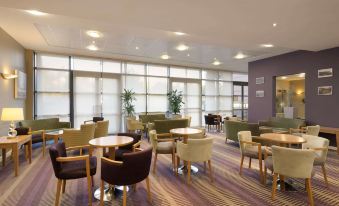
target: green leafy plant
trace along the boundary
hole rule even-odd
[[[123,108],[123,112],[124,112],[126,116],[130,117],[134,115],[135,111],[135,105],[134,107],[133,103],[136,99],[134,95],[135,95],[135,92],[131,91],[133,90],[124,89],[124,91],[121,95],[122,104]]]
[[[181,113],[180,112],[181,108],[183,104],[186,104],[183,101],[183,95],[181,91],[173,90],[168,93],[167,94],[168,99],[170,108],[170,111],[175,114]]]

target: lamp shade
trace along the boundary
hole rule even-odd
[[[23,108],[4,108],[2,109],[1,120],[4,121],[14,121],[23,120],[24,118],[23,112]]]

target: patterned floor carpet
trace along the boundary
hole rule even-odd
[[[276,200],[272,201],[270,197],[271,191],[271,185],[262,186],[259,181],[258,161],[253,161],[251,170],[245,167],[244,172],[242,177],[238,175],[240,158],[239,149],[236,144],[232,143],[224,144],[224,135],[218,134],[208,134],[215,137],[212,163],[214,174],[214,182],[209,182],[208,173],[204,172],[203,164],[196,164],[200,170],[198,174],[192,176],[192,184],[188,186],[185,182],[185,176],[180,176],[176,177],[171,170],[171,157],[166,155],[158,155],[157,171],[156,175],[151,173],[150,176],[152,199],[151,203],[147,201],[146,188],[144,182],[138,184],[137,190],[128,192],[127,205],[224,205],[307,205],[307,194],[304,188],[304,180],[293,180],[294,184],[298,191],[293,192],[278,192]],[[13,162],[9,160],[7,165],[0,169],[0,205],[16,205],[20,206],[39,205],[54,205],[56,186],[56,182],[49,157],[49,155],[42,157],[41,151],[41,147],[36,147],[33,152],[33,162],[29,165],[21,154],[20,163],[20,175],[14,178],[13,167]],[[339,205],[339,162],[338,155],[332,151],[328,155],[328,162],[327,167],[330,185],[329,189],[325,187],[322,174],[319,167],[315,176],[312,180],[313,191],[316,205]],[[75,205],[79,206],[88,204],[86,179],[67,181],[66,193],[61,196],[61,205]],[[98,171],[95,177],[95,188],[98,188],[100,176],[100,161],[98,161]],[[118,196],[113,200],[113,205],[122,205],[122,196]],[[143,141],[142,147],[148,146],[147,141]],[[94,200],[92,205],[99,205],[99,201]],[[248,166],[248,158],[244,164]],[[104,205],[112,205],[111,201]],[[99,152],[95,152],[98,156]]]

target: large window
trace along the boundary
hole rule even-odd
[[[184,93],[184,103],[183,114],[192,116],[192,126],[198,126],[204,124],[204,115],[210,113],[217,113],[223,116],[236,115],[245,119],[247,115],[248,100],[247,87],[248,75],[244,73],[191,68],[122,61],[116,61],[107,59],[78,57],[39,53],[35,57],[35,118],[58,117],[62,120],[71,121],[75,127],[79,127],[84,121],[90,119],[94,116],[103,116],[110,121],[110,133],[122,130],[123,120],[120,96],[124,89],[132,89],[136,94],[135,108],[136,113],[167,112],[168,106],[167,93],[172,89],[177,89]]]

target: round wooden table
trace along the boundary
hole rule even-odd
[[[176,135],[183,137],[183,141],[186,145],[187,144],[187,140],[189,137],[189,135],[199,134],[203,132],[202,131],[198,129],[190,128],[175,128],[177,129],[172,129],[171,128],[170,133]],[[187,172],[187,168],[186,163],[184,160],[184,165],[179,168],[178,171],[179,174],[184,174],[182,173]],[[199,171],[197,167],[193,165],[191,165],[191,173],[198,173],[198,171]]]
[[[260,139],[267,141],[268,141],[279,144],[281,146],[285,146],[291,144],[301,144],[306,142],[307,141],[303,138],[299,136],[288,134],[269,133],[265,133],[260,135]]]
[[[90,140],[89,143],[91,146],[99,148],[103,148],[103,155],[105,152],[105,148],[109,148],[109,158],[113,160],[115,159],[115,147],[124,146],[129,144],[133,142],[134,139],[130,137],[126,136],[104,136],[106,137],[101,137]],[[104,191],[104,201],[110,201],[113,199],[114,193],[114,189],[116,189],[121,190],[122,188],[118,186],[113,187],[115,188],[108,186],[110,185],[106,185]],[[100,200],[100,188],[98,188],[94,193],[94,197],[99,200]]]

